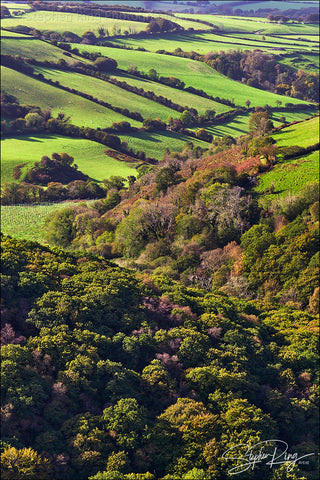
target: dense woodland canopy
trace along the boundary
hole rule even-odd
[[[97,127],[82,126],[69,113],[19,100],[20,89],[1,92],[3,141],[17,138],[24,142],[50,134],[62,137],[66,147],[63,151],[46,151],[29,161],[15,159],[11,180],[2,184],[1,202],[5,209],[15,205],[70,200],[75,202],[48,215],[43,226],[42,244],[1,234],[1,339],[2,361],[1,394],[1,475],[4,480],[228,480],[235,471],[239,480],[317,480],[319,377],[318,361],[319,273],[319,182],[295,178],[295,168],[310,180],[308,157],[320,151],[315,136],[319,95],[319,75],[314,71],[315,51],[305,52],[310,70],[294,67],[294,62],[285,63],[298,52],[267,52],[254,47],[199,53],[178,48],[157,50],[155,59],[181,60],[192,67],[192,83],[161,71],[155,63],[149,70],[133,63],[125,70],[119,67],[120,61],[95,48],[131,50],[130,39],[174,36],[189,41],[180,22],[193,21],[189,34],[200,26],[215,34],[220,30],[213,22],[169,14],[163,19],[159,11],[106,5],[28,1],[31,15],[41,10],[143,23],[143,33],[112,27],[84,28],[82,36],[70,30],[58,32],[19,24],[10,27],[9,34],[25,34],[27,40],[50,51],[53,57],[39,59],[36,51],[8,52],[1,55],[2,68],[43,88],[52,87],[58,97],[66,92],[75,103],[80,99],[104,110],[106,118],[115,112],[120,120]],[[95,141],[110,158],[135,164],[131,176],[107,175],[99,182],[77,166],[78,158],[67,149],[70,138]],[[245,100],[240,107],[232,92],[207,93],[193,78],[208,66],[223,78],[241,88],[277,93],[273,105]],[[264,9],[249,12],[278,25],[317,21],[315,7],[288,10]],[[242,467],[248,444],[258,456],[261,443],[270,457],[276,451],[271,439],[288,446],[289,463],[268,466],[267,460]],[[157,159],[125,138],[151,138],[156,148],[159,134],[185,142],[179,151],[167,148]],[[212,13],[244,15],[249,10],[248,1],[216,5],[203,1],[186,3],[186,8]],[[120,96],[137,96],[135,108],[102,99],[86,88],[86,81],[117,88]],[[279,182],[258,190],[262,178],[277,171],[292,172],[290,188],[278,192]],[[142,101],[172,110],[167,120],[139,112]],[[246,134],[217,133],[234,120],[236,128],[242,117],[247,118]],[[3,6],[0,15],[4,19],[29,15]],[[80,86],[65,84],[67,74],[82,79]],[[180,94],[193,95],[199,104],[190,106]],[[307,122],[286,121],[286,115],[296,115]],[[128,44],[111,43],[121,36],[130,40]],[[145,56],[154,55],[141,46],[135,48]],[[200,99],[212,106],[200,110]],[[296,131],[297,141],[285,136]],[[14,39],[23,46],[23,36]]]

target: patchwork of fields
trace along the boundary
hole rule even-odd
[[[43,135],[33,136],[20,136],[16,138],[6,138],[1,140],[1,170],[2,182],[7,181],[12,181],[12,172],[14,167],[19,164],[26,163],[23,171],[28,169],[44,155],[50,156],[55,152],[59,153],[66,152],[74,157],[76,163],[81,171],[93,179],[100,181],[114,175],[120,175],[125,177],[129,175],[135,174],[134,164],[120,162],[104,154],[106,147],[95,142],[83,139],[65,137],[56,135]]]
[[[177,78],[185,83],[212,96],[233,101],[236,105],[245,106],[249,99],[251,107],[267,105],[273,106],[272,120],[276,126],[282,123],[282,116],[289,122],[309,118],[314,112],[307,109],[297,111],[277,109],[281,102],[282,108],[287,101],[295,105],[307,103],[300,99],[279,95],[231,80],[203,63],[190,59],[156,53],[160,49],[173,52],[177,49],[204,54],[232,50],[250,50],[259,49],[264,52],[281,53],[280,62],[296,70],[302,68],[309,72],[317,72],[320,60],[315,54],[319,45],[318,26],[291,22],[286,24],[270,23],[265,18],[199,14],[179,12],[179,6],[169,2],[176,16],[157,13],[154,17],[167,18],[190,30],[180,33],[167,33],[161,36],[129,35],[145,30],[147,23],[45,11],[29,12],[30,6],[26,4],[10,4],[10,11],[16,8],[27,12],[2,21],[3,29],[23,25],[40,30],[50,30],[61,33],[70,31],[80,36],[90,29],[98,37],[98,29],[102,28],[110,35],[107,39],[120,48],[81,44],[73,44],[80,52],[97,53],[115,59],[119,69],[111,73],[111,77],[162,97],[183,107],[194,108],[202,115],[208,110],[214,110],[218,114],[229,111],[231,106],[162,84],[157,81],[132,75],[127,71],[135,67],[145,75],[154,69],[158,76]],[[12,182],[13,167],[24,162],[23,173],[44,155],[65,151],[74,157],[79,169],[98,182],[113,175],[127,176],[136,174],[135,165],[119,161],[104,154],[106,147],[96,142],[57,135],[36,134],[2,139],[2,181]],[[21,104],[36,105],[43,109],[50,108],[54,118],[62,110],[74,125],[103,129],[115,122],[128,122],[135,127],[142,128],[142,123],[73,93],[65,92],[56,83],[49,84],[7,67],[1,67],[3,91],[16,97]],[[36,66],[35,70],[46,78],[104,101],[116,107],[139,113],[145,118],[158,118],[165,122],[170,117],[178,119],[181,113],[167,106],[91,76],[53,68]],[[25,58],[56,62],[62,59],[71,66],[78,62],[90,65],[90,60],[79,55],[67,54],[53,43],[1,29],[3,55],[19,55]],[[188,141],[204,149],[210,148],[208,142],[168,131],[117,133],[120,139],[136,152],[144,151],[146,155],[161,160],[166,149],[180,152]],[[264,191],[272,182],[279,183],[281,174],[281,191],[294,191],[316,174],[317,152],[308,155],[307,161],[299,160],[297,166],[288,168],[282,165],[262,176],[257,191]],[[318,135],[317,118],[282,131],[274,136],[279,146],[296,145],[306,146],[317,141]],[[242,113],[228,122],[205,128],[215,137],[229,135],[237,137],[249,131],[249,114]],[[250,2],[252,10],[275,3],[284,9],[284,2]],[[11,207],[6,207],[3,228],[8,233],[15,231],[9,229]],[[285,183],[294,170],[299,176],[291,190],[292,179]],[[285,2],[294,9],[299,7],[297,2]],[[144,6],[145,2],[131,2],[132,6]],[[143,48],[148,51],[127,50],[126,48]],[[190,127],[194,131],[200,127]],[[194,22],[195,17],[201,22]],[[210,26],[200,21],[209,22]]]

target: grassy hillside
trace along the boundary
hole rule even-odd
[[[180,113],[163,105],[125,90],[99,79],[72,72],[63,72],[63,71],[37,67],[36,70],[44,74],[45,78],[49,78],[53,80],[57,80],[63,85],[92,95],[100,100],[103,100],[117,107],[126,108],[132,111],[138,111],[145,118],[159,118],[164,121],[170,116],[179,117]],[[126,119],[131,123],[131,118]]]
[[[118,135],[122,141],[127,141],[129,146],[130,147],[137,151],[141,150],[145,151],[146,155],[161,160],[166,148],[172,151],[181,151],[184,146],[187,142],[192,142],[195,146],[199,146],[203,148],[208,148],[209,144],[206,142],[179,134],[174,132],[167,131],[159,133],[147,132],[133,133],[129,135],[123,134]]]
[[[274,189],[274,194],[264,196],[263,202],[265,203],[276,198],[284,197],[289,193],[293,194],[298,192],[307,182],[315,181],[319,181],[319,151],[315,151],[301,157],[275,166],[271,171],[261,175],[259,179],[259,183],[255,190],[262,193],[268,189],[273,185]]]
[[[35,12],[25,13],[25,14],[16,18],[6,18],[2,20],[2,27],[7,28],[23,24],[23,25],[41,30],[50,30],[62,33],[66,31],[71,31],[80,36],[85,32],[89,30],[98,35],[98,29],[102,27],[108,30],[112,35],[114,28],[121,29],[122,35],[126,31],[132,30],[134,32],[138,32],[146,29],[147,23],[138,22],[98,17],[60,12],[37,11]]]
[[[275,102],[279,100],[285,103],[289,101],[293,103],[305,103],[298,99],[293,99],[254,88],[234,81],[225,77],[212,69],[204,63],[184,58],[157,54],[148,52],[134,52],[134,61],[131,51],[114,48],[83,45],[80,49],[90,51],[99,51],[103,55],[109,56],[115,59],[118,63],[119,68],[127,70],[133,64],[137,66],[139,70],[147,72],[154,67],[160,76],[171,76],[174,71],[174,76],[185,82],[186,86],[192,86],[204,90],[206,93],[223,98],[231,99],[234,98],[235,103],[244,106],[247,99],[251,99],[251,105],[263,105],[267,103],[272,106],[275,106]]]
[[[200,114],[204,113],[208,109],[212,109],[219,113],[229,111],[231,107],[225,105],[182,90],[175,89],[165,85],[146,79],[141,78],[125,73],[119,74],[112,74],[112,78],[115,78],[121,81],[124,81],[129,84],[143,89],[147,91],[151,91],[160,96],[167,98],[181,105],[196,108]]]
[[[41,242],[44,243],[44,235],[43,235],[45,224],[45,218],[54,211],[60,210],[61,208],[75,205],[75,202],[62,202],[62,203],[35,205],[23,205],[1,206],[1,230],[4,234],[14,236],[15,238]],[[90,204],[90,201],[86,203]]]
[[[35,136],[22,136],[15,138],[7,138],[1,140],[1,176],[2,182],[7,181],[13,181],[12,176],[13,168],[17,165],[23,163],[27,163],[26,169],[31,167],[35,161],[39,161],[43,155],[51,156],[52,153],[57,152],[57,153],[66,152],[74,157],[76,163],[81,171],[96,180],[100,181],[113,175],[127,176],[135,174],[134,164],[130,164],[118,161],[104,154],[105,146],[89,140],[72,138],[55,135],[39,135]]]
[[[9,31],[1,29],[0,30],[0,34],[1,38],[7,37],[14,38],[25,38],[27,39],[31,37],[29,35],[21,34],[14,32]]]
[[[254,33],[258,32],[262,34],[305,34],[303,33],[316,35],[318,33],[319,29],[317,25],[303,24],[294,24],[290,23],[286,24],[270,23],[264,18],[258,18],[254,17],[252,18],[246,17],[244,18],[240,17],[216,15],[207,15],[197,14],[196,18],[209,22],[211,22],[218,27],[221,32],[229,31],[230,32],[243,32]],[[193,14],[183,14],[183,17],[188,18],[192,18]]]
[[[63,58],[67,63],[72,64],[78,61],[87,62],[85,59],[72,55],[71,57],[65,56],[63,50],[49,43],[39,40],[28,37],[22,40],[13,38],[6,38],[1,40],[1,46],[2,54],[18,55],[29,58],[35,58],[40,61],[45,61],[45,60],[57,62],[59,59]]]
[[[288,127],[273,135],[273,136],[276,141],[278,146],[285,146],[298,145],[303,147],[307,147],[308,145],[312,145],[319,142],[319,117],[316,117],[309,120]]]
[[[281,47],[290,50],[308,50],[312,47],[305,42],[291,40],[290,38],[279,41],[269,36],[264,40],[261,39],[262,35],[238,34],[238,36],[231,34],[201,33],[187,33],[180,35],[172,33],[162,38],[155,37],[147,38],[120,38],[112,39],[112,43],[130,46],[136,48],[140,46],[152,52],[162,49],[169,51],[174,51],[177,47],[185,51],[194,51],[201,54],[207,54],[209,51],[218,52],[222,50],[239,49],[246,50],[255,48],[259,48],[266,51],[273,51],[275,47],[281,43]]]
[[[66,115],[71,117],[71,122],[80,126],[88,126],[93,128],[111,126],[112,122],[128,121],[128,118],[111,110],[71,93],[65,92],[53,86],[49,85],[16,71],[9,69],[5,67],[1,67],[2,81],[2,87],[4,91],[15,96],[20,102],[26,104],[37,105],[43,108],[51,108],[53,117],[61,111],[65,111]],[[141,126],[141,123],[130,119],[130,123],[134,126]]]

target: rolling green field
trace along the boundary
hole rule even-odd
[[[245,115],[240,115],[230,122],[223,124],[210,127],[205,127],[205,130],[212,134],[214,137],[219,136],[231,135],[232,137],[236,138],[239,136],[247,134],[249,131],[249,114]],[[272,118],[275,127],[281,125],[280,117],[285,116],[287,122],[291,122],[297,120],[304,120],[310,117],[313,113],[308,110],[303,111],[295,112],[283,112],[273,111]],[[274,138],[275,134],[272,135]]]
[[[250,50],[254,48],[259,48],[265,51],[274,51],[275,47],[277,48],[280,42],[282,47],[289,51],[304,50],[309,51],[311,47],[307,42],[292,41],[288,38],[280,41],[270,36],[263,40],[260,35],[252,35],[246,34],[244,37],[243,34],[234,35],[228,34],[204,33],[192,33],[176,34],[172,33],[163,38],[158,38],[154,37],[148,38],[139,38],[125,37],[112,39],[112,43],[120,45],[124,45],[135,48],[142,47],[149,51],[154,52],[161,49],[168,51],[174,51],[177,47],[185,51],[194,51],[200,54],[207,54],[209,51],[216,52],[238,49],[245,50]]]
[[[295,24],[289,23],[285,24],[269,23],[266,18],[246,17],[244,18],[231,16],[213,15],[207,15],[197,14],[196,18],[212,23],[218,27],[221,32],[242,32],[266,34],[295,34],[299,35],[304,33],[313,35],[317,35],[319,31],[319,27],[317,25],[305,24]],[[183,14],[183,17],[188,18],[192,18],[194,14]]]
[[[98,29],[102,27],[108,30],[110,34],[115,34],[114,29],[120,29],[122,35],[126,31],[138,32],[146,29],[147,23],[138,22],[90,16],[70,13],[43,11],[37,11],[35,12],[25,13],[25,14],[16,18],[8,18],[2,19],[2,27],[7,28],[19,25],[23,25],[41,30],[50,30],[62,33],[66,31],[71,31],[80,36],[85,32],[89,30],[98,35]]]
[[[42,108],[50,108],[52,112],[52,116],[56,116],[62,110],[66,115],[71,117],[71,122],[79,126],[88,126],[93,128],[111,126],[112,122],[129,121],[132,126],[141,126],[141,123],[131,119],[79,96],[62,90],[37,80],[21,73],[1,66],[2,86],[3,91],[15,96],[21,104],[37,105]]]
[[[315,181],[319,181],[319,149],[318,151],[312,152],[299,158],[277,165],[270,171],[261,175],[259,179],[259,183],[255,190],[261,193],[273,185],[275,189],[274,193],[264,197],[263,201],[268,202],[271,200],[285,196],[289,193],[293,194],[298,192],[307,182]]]
[[[147,79],[136,77],[132,75],[124,73],[122,74],[112,74],[111,76],[121,81],[124,81],[129,84],[143,89],[147,91],[151,91],[160,96],[167,98],[180,105],[196,108],[199,114],[203,114],[207,109],[214,110],[218,113],[229,111],[232,108],[223,104],[192,94],[188,92],[176,89],[170,87]],[[179,112],[175,112],[175,117],[179,116]]]
[[[44,155],[50,156],[55,152],[57,153],[66,152],[74,157],[74,161],[78,166],[80,171],[88,175],[93,179],[100,181],[114,175],[126,176],[135,174],[134,164],[127,163],[118,161],[104,154],[106,147],[100,144],[89,140],[72,138],[55,135],[44,135],[22,136],[15,138],[7,138],[1,140],[1,174],[2,182],[7,181],[13,181],[12,175],[13,169],[16,165],[23,163],[28,163],[24,170],[29,168]]]
[[[267,0],[269,1],[262,1],[256,2],[254,1],[250,2],[250,4],[249,9],[255,11],[261,8],[262,9],[266,8],[282,10],[294,9],[298,9],[302,8],[306,6],[306,2],[302,1],[284,1],[278,2],[280,1]],[[316,1],[308,1],[308,6],[316,6],[318,5]]]
[[[62,58],[71,65],[79,61],[86,63],[87,60],[72,54],[72,57],[65,56],[63,50],[49,43],[35,39],[31,39],[27,37],[21,41],[21,39],[9,38],[2,39],[1,46],[2,54],[13,55],[18,55],[29,58],[36,58],[40,61],[52,61],[56,62]],[[15,37],[18,34],[14,34]]]
[[[45,78],[50,78],[53,80],[59,80],[60,84],[92,95],[100,100],[103,100],[117,107],[126,108],[132,111],[137,111],[145,118],[159,118],[165,122],[170,115],[174,118],[179,117],[180,113],[163,105],[125,90],[99,79],[72,72],[66,72],[40,67],[36,67],[37,72],[44,74]],[[130,118],[125,119],[132,123]]]
[[[122,141],[127,141],[129,146],[130,147],[137,151],[140,150],[144,150],[147,156],[161,160],[166,148],[172,151],[181,151],[184,146],[188,142],[192,142],[195,146],[199,146],[203,148],[209,148],[209,144],[206,142],[179,134],[174,132],[167,131],[159,133],[149,132],[144,132],[134,133],[130,135],[122,134],[119,135]]]
[[[313,72],[318,74],[319,70],[319,56],[311,55],[303,54],[305,55],[297,54],[297,56],[293,58],[289,57],[283,59],[278,63],[281,63],[285,65],[287,65],[297,70],[302,69],[305,71],[309,72]]]
[[[247,99],[251,99],[251,106],[268,104],[275,107],[275,101],[279,100],[285,103],[289,101],[294,104],[303,103],[300,99],[295,99],[256,89],[247,85],[239,83],[227,78],[212,69],[204,63],[189,59],[147,52],[134,52],[134,60],[133,62],[131,50],[123,50],[115,48],[103,47],[88,45],[81,45],[81,50],[93,51],[97,51],[116,60],[119,68],[126,70],[133,64],[139,67],[140,71],[147,72],[154,67],[160,76],[169,76],[173,75],[183,81],[186,85],[201,89],[215,97],[226,98],[230,100],[233,98],[236,104],[244,106]]]
[[[73,202],[65,202],[48,204],[30,205],[19,205],[1,206],[1,230],[4,234],[13,236],[16,238],[44,243],[45,221],[47,215],[57,210],[70,206],[74,206],[77,202]]]
[[[296,145],[304,147],[315,144],[319,141],[319,117],[316,117],[309,120],[288,127],[273,135],[273,137],[276,141],[278,146],[289,146]]]
[[[9,31],[1,29],[0,30],[0,35],[2,39],[6,37],[15,38],[26,38],[26,39],[30,38],[30,36],[25,34],[21,34],[14,32]]]
[[[29,10],[30,8],[30,6],[26,3],[22,3],[6,2],[2,2],[4,6],[5,5],[9,10],[15,9],[13,10]]]

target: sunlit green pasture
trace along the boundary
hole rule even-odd
[[[2,2],[2,4],[8,8],[10,10],[29,10],[31,6],[26,3],[22,3],[6,2]]]
[[[1,206],[1,229],[2,233],[18,238],[45,243],[45,220],[47,216],[54,211],[70,206],[74,206],[79,202],[60,202],[60,203],[25,205]]]
[[[230,122],[209,127],[205,127],[205,130],[212,134],[214,137],[221,136],[230,135],[235,138],[239,136],[247,134],[249,131],[249,114],[245,115],[240,115],[235,118]],[[271,118],[275,128],[283,123],[280,119],[283,115],[288,123],[297,120],[304,120],[312,115],[312,111],[306,110],[295,112],[283,112],[274,110]]]
[[[207,93],[221,98],[234,99],[236,104],[244,106],[247,99],[250,99],[252,106],[268,104],[274,106],[278,100],[285,102],[300,103],[305,103],[298,99],[292,99],[254,88],[227,78],[214,70],[204,63],[184,58],[159,54],[148,52],[134,52],[134,59],[131,51],[121,49],[88,45],[79,45],[80,50],[97,51],[104,55],[109,56],[117,61],[119,68],[126,70],[134,63],[142,71],[147,72],[151,69],[155,69],[160,76],[174,76],[185,82],[186,86],[191,86],[203,90]]]
[[[309,51],[311,47],[307,42],[291,41],[288,39],[283,39],[279,41],[275,38],[268,36],[265,40],[261,39],[263,35],[256,35],[240,34],[236,35],[230,34],[204,33],[188,33],[182,34],[169,34],[162,38],[154,37],[137,38],[131,37],[116,38],[111,40],[113,44],[124,45],[135,48],[142,47],[149,51],[154,52],[161,49],[173,52],[176,48],[180,48],[185,51],[194,51],[200,54],[205,54],[211,51],[216,52],[238,49],[243,50],[251,50],[258,48],[267,51],[272,51],[280,45],[288,51],[303,50]]]
[[[174,132],[167,131],[158,133],[150,132],[144,132],[134,133],[130,135],[123,134],[119,135],[122,141],[127,141],[130,148],[136,151],[143,150],[147,156],[161,160],[166,149],[167,148],[172,151],[181,151],[187,142],[192,142],[195,146],[199,146],[203,148],[208,148],[209,144],[206,142],[179,134]]]
[[[315,144],[319,141],[319,117],[316,117],[309,120],[288,127],[273,135],[273,136],[276,141],[278,146],[289,146],[296,145],[304,147]]]
[[[15,96],[21,104],[37,105],[42,108],[50,108],[54,117],[62,110],[66,115],[71,117],[70,122],[79,126],[88,126],[93,128],[110,126],[114,122],[126,121],[130,120],[131,125],[136,126],[141,126],[141,123],[131,119],[79,96],[62,90],[30,77],[14,70],[5,67],[1,67],[2,89],[8,93]]]
[[[147,23],[99,17],[61,12],[38,11],[31,12],[15,18],[8,18],[2,19],[2,27],[7,28],[19,25],[23,25],[41,30],[48,30],[62,33],[66,31],[70,31],[80,36],[88,30],[93,31],[98,37],[98,29],[102,27],[108,30],[109,34],[112,35],[118,33],[119,28],[122,35],[126,31],[138,32],[146,29]]]
[[[203,97],[198,96],[182,90],[175,89],[170,87],[147,79],[141,78],[125,73],[119,74],[112,74],[111,77],[127,83],[138,88],[142,88],[146,91],[151,91],[160,96],[167,98],[180,105],[196,108],[199,114],[204,113],[208,109],[217,111],[215,113],[220,113],[228,111],[231,107],[225,105]],[[180,114],[176,111],[173,118],[177,118]]]
[[[274,193],[264,197],[263,201],[269,202],[274,199],[285,196],[289,193],[298,193],[301,188],[308,182],[315,181],[319,181],[319,150],[289,161],[274,166],[272,170],[264,174],[260,175],[258,185],[255,190],[262,193],[274,185]]]
[[[164,121],[170,116],[176,117],[180,116],[180,113],[161,104],[140,96],[99,79],[72,72],[66,72],[40,67],[35,68],[40,73],[44,74],[45,78],[49,78],[55,81],[58,80],[60,84],[89,94],[100,100],[106,101],[114,106],[127,109],[138,112],[145,118],[159,118]],[[131,122],[131,118],[127,118],[127,121]]]
[[[251,1],[249,5],[243,7],[242,6],[243,10],[249,9],[255,11],[259,9],[264,9],[266,8],[282,10],[306,8],[306,2],[302,1],[288,1],[266,0],[264,1]],[[307,1],[309,7],[318,5],[316,1]]]
[[[1,29],[0,30],[0,35],[2,39],[6,37],[15,38],[26,38],[26,39],[30,38],[30,36],[25,34],[21,34],[14,32],[9,31]]]
[[[12,175],[14,166],[24,163],[27,164],[23,171],[25,171],[33,165],[35,161],[40,161],[42,156],[46,155],[50,157],[52,153],[58,153],[65,152],[74,157],[74,161],[78,166],[79,170],[96,180],[100,181],[113,175],[120,175],[125,177],[129,175],[135,175],[135,164],[131,164],[119,161],[104,154],[107,147],[95,142],[84,139],[72,138],[55,135],[44,135],[24,136],[19,136],[15,138],[7,138],[1,140],[1,181],[13,181]]]
[[[256,17],[248,18],[250,17],[238,17],[230,16],[197,14],[195,18],[213,23],[221,32],[242,32],[268,34],[302,34],[317,35],[319,31],[319,27],[316,25],[298,23],[300,24],[293,23],[281,24],[268,22],[266,18]],[[183,18],[192,18],[194,14],[183,14]]]
[[[49,43],[39,40],[26,37],[26,39],[6,38],[1,40],[1,48],[2,54],[13,55],[19,55],[28,58],[35,58],[39,61],[51,61],[58,62],[62,57],[69,65],[79,61],[85,62],[87,61],[72,54],[72,57],[65,56],[63,50]],[[15,36],[18,34],[12,34]]]

